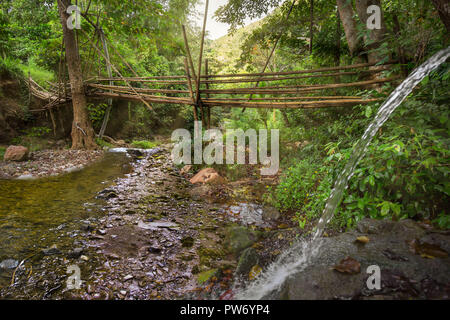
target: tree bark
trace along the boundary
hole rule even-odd
[[[96,149],[98,147],[95,141],[95,135],[87,110],[87,102],[85,94],[81,66],[81,64],[75,32],[67,27],[67,20],[69,16],[66,11],[71,4],[71,0],[58,0],[58,6],[60,18],[62,26],[66,50],[66,60],[69,76],[71,88],[73,109],[72,138],[72,149]]]
[[[381,9],[381,0],[356,0],[356,9],[360,20],[366,27],[369,16],[367,12],[368,7],[372,5],[376,5],[380,8],[381,12],[381,29],[374,29],[369,31],[368,35],[364,36],[365,48],[368,52],[368,63],[375,63],[381,61],[384,57],[381,53],[377,51],[384,39],[386,33],[386,29],[383,12]]]
[[[439,14],[441,20],[446,28],[447,32],[450,33],[450,4],[449,0],[432,0],[432,2],[437,10]]]
[[[337,5],[342,23],[345,33],[350,52],[353,57],[357,57],[360,52],[362,47],[361,41],[358,38],[356,23],[353,17],[354,16],[354,12],[351,1],[343,0],[337,0]]]

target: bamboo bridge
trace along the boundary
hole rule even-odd
[[[344,82],[317,84],[291,84],[305,79],[318,78],[341,78],[345,76],[354,76],[365,77],[389,69],[390,65],[375,66],[370,64],[353,65],[318,69],[271,73],[225,74],[211,75],[206,74],[201,76],[199,91],[194,88],[194,79],[187,70],[186,75],[143,77],[96,77],[85,82],[86,97],[95,98],[128,100],[159,104],[179,104],[195,106],[199,104],[206,107],[241,108],[268,108],[281,109],[339,107],[351,106],[369,103],[380,100],[376,98],[364,98],[360,96],[340,96],[325,93],[341,88],[365,88],[375,85],[395,81],[399,77],[390,77],[352,82]],[[61,83],[59,84],[49,83],[49,89],[44,88],[29,77],[28,83],[31,95],[39,99],[48,102],[46,106],[32,111],[43,111],[71,102],[70,85]],[[267,85],[263,87],[259,86],[249,86],[249,84],[263,82]],[[223,86],[229,84],[242,84],[231,88]],[[200,95],[200,102],[196,101],[196,94]],[[268,85],[274,81],[277,85]]]
[[[100,135],[101,137],[108,121],[113,99],[137,101],[152,109],[152,104],[175,104],[193,106],[194,120],[203,119],[210,127],[211,108],[217,107],[226,108],[258,108],[281,109],[347,107],[370,103],[380,99],[360,93],[365,89],[371,89],[386,83],[393,82],[400,77],[390,76],[383,77],[384,71],[390,71],[393,61],[380,65],[373,63],[329,67],[317,69],[280,72],[270,72],[266,71],[282,33],[280,33],[264,66],[260,73],[218,74],[209,74],[208,60],[203,61],[203,53],[208,5],[207,0],[198,62],[195,69],[184,25],[182,29],[186,54],[183,73],[175,75],[140,77],[108,40],[101,27],[91,21],[88,16],[82,15],[94,29],[94,37],[81,30],[90,46],[88,58],[82,67],[84,80],[85,93],[88,98],[107,100],[109,104]],[[34,112],[43,112],[48,111],[53,119],[52,109],[71,102],[71,91],[64,68],[63,42],[61,52],[58,83],[47,83],[46,89],[28,76],[29,95],[46,102],[45,106],[29,111]],[[111,61],[110,48],[114,51],[117,59],[127,66],[132,77],[124,77]],[[99,62],[104,60],[106,75],[99,70],[97,76],[92,76],[92,63],[96,54]],[[352,89],[355,95],[349,96],[339,94],[341,88]]]

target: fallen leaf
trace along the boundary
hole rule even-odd
[[[337,271],[342,273],[353,274],[358,274],[360,271],[361,267],[360,263],[356,260],[350,257],[346,257],[345,259],[341,260],[339,264],[333,267],[333,269]]]
[[[369,238],[365,236],[360,236],[362,237],[359,237],[355,240],[358,242],[365,244],[369,242],[370,240]]]
[[[262,268],[258,265],[254,265],[256,266],[253,266],[249,273],[249,279],[252,280],[256,278],[262,271]]]

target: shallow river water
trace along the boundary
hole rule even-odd
[[[32,180],[0,180],[0,261],[7,259],[21,260],[26,255],[54,244],[61,233],[57,232],[74,224],[78,224],[84,219],[100,215],[100,202],[94,198],[96,193],[108,186],[117,178],[124,175],[128,161],[130,161],[124,153],[107,153],[103,159],[82,170],[55,177]]]

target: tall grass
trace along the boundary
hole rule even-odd
[[[24,74],[28,77],[28,73],[30,73],[31,78],[42,86],[47,87],[48,85],[46,81],[50,82],[54,80],[54,74],[51,72],[42,68],[31,62],[29,65],[22,64],[20,63],[17,65]]]
[[[22,79],[29,76],[28,75],[29,72],[34,81],[38,82],[41,86],[47,87],[48,85],[46,81],[54,81],[54,73],[43,68],[38,66],[32,61],[28,64],[24,64],[19,60],[13,59],[9,57],[5,58],[0,58],[0,75],[5,75],[15,79]]]
[[[0,58],[0,75],[3,76],[8,76],[12,78],[17,79],[23,78],[24,74],[17,61],[8,57],[4,58]]]

